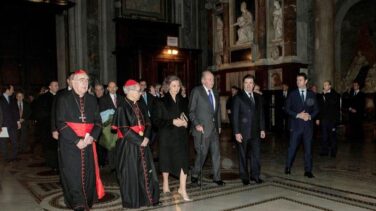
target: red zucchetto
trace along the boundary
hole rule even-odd
[[[87,72],[85,70],[81,69],[77,70],[73,73],[76,75],[81,74],[87,74]]]
[[[127,80],[124,85],[124,87],[134,86],[134,85],[138,84],[138,82],[132,79],[128,80]]]

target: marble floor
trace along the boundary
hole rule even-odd
[[[303,176],[303,149],[300,148],[290,175],[285,175],[283,172],[288,142],[285,138],[278,138],[268,133],[268,138],[262,144],[262,178],[265,182],[261,184],[252,184],[245,187],[238,178],[237,150],[234,144],[230,139],[230,130],[226,129],[221,136],[222,170],[222,176],[226,183],[225,187],[218,187],[211,182],[210,159],[206,163],[202,188],[188,185],[188,192],[193,201],[184,203],[176,191],[178,184],[177,179],[171,179],[172,194],[161,196],[162,205],[158,207],[143,207],[138,210],[203,210],[207,211],[216,210],[284,210],[288,211],[301,210],[347,210],[351,211],[360,210],[376,210],[376,143],[373,136],[374,123],[367,123],[364,128],[365,132],[365,140],[353,142],[348,142],[343,132],[343,128],[339,130],[339,150],[336,158],[322,157],[318,155],[319,141],[315,139],[314,146],[314,179],[309,179]],[[40,150],[33,154],[22,154],[19,161],[11,163],[0,163],[0,210],[13,211],[30,210],[67,210],[64,204],[58,176],[44,166],[43,160],[40,156]],[[108,169],[104,168],[101,173],[106,189],[106,197],[94,205],[93,210],[122,210],[119,190],[114,176]],[[193,151],[191,147],[191,163],[194,157]]]

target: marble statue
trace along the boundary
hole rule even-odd
[[[366,77],[365,81],[364,92],[368,93],[372,93],[376,92],[376,62],[368,71],[367,77]]]
[[[366,58],[362,53],[361,51],[358,51],[357,56],[355,56],[345,77],[343,81],[343,85],[342,88],[345,89],[348,87],[350,87],[353,81],[354,80],[355,80],[360,71],[362,67],[368,65],[368,62]]]
[[[282,14],[283,14],[281,6],[279,1],[277,0],[275,0],[274,3],[273,20],[274,36],[274,40],[281,40],[283,35],[283,18]]]
[[[238,38],[236,42],[236,45],[249,44],[253,42],[254,36],[254,29],[253,31],[254,26],[253,21],[253,17],[252,12],[248,11],[246,2],[242,2],[240,8],[242,14],[241,16],[237,18],[237,22],[232,26],[237,26],[239,27],[237,31]]]
[[[216,25],[216,34],[215,45],[216,63],[218,65],[222,64],[223,46],[224,46],[223,41],[223,22],[221,18],[222,17],[217,16]]]

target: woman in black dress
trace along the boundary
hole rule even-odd
[[[154,123],[159,129],[159,155],[160,167],[163,177],[163,192],[166,193],[170,192],[168,178],[170,173],[171,174],[180,178],[180,186],[178,190],[179,193],[185,201],[190,201],[186,191],[186,186],[187,174],[189,169],[188,158],[188,134],[186,129],[188,125],[187,112],[187,107],[188,103],[184,101],[182,97],[179,93],[181,86],[181,80],[176,76],[168,76],[164,82],[164,86],[169,90],[157,105],[153,115]]]

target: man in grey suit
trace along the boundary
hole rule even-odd
[[[226,184],[221,180],[220,171],[220,160],[219,137],[221,130],[220,105],[218,93],[213,89],[214,81],[214,75],[209,71],[203,71],[201,79],[202,85],[194,88],[191,93],[189,103],[189,117],[192,123],[191,131],[194,138],[194,143],[197,154],[191,180],[193,184],[198,184],[198,177],[206,159],[209,149],[212,157],[213,173],[213,182],[220,186]]]

